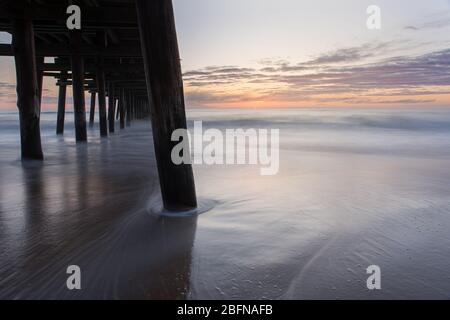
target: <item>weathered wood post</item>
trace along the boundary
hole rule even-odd
[[[22,159],[31,159],[42,160],[43,156],[40,131],[40,104],[36,60],[34,37],[34,30],[31,18],[25,16],[22,18],[16,18],[12,20],[12,46],[15,59],[17,91],[17,105],[19,110],[20,118],[21,148]]]
[[[126,104],[125,93],[125,89],[122,89],[121,91],[121,95],[119,100],[120,118],[120,129],[125,129],[125,110]]]
[[[71,54],[72,74],[73,99],[74,105],[74,113],[76,137],[76,142],[83,142],[87,141],[86,115],[85,106],[84,79],[84,60],[81,52],[82,38],[81,31],[77,30],[74,30],[69,32]]]
[[[97,76],[96,76],[98,92],[99,109],[100,136],[104,137],[108,135],[107,123],[106,102],[106,88],[104,66],[104,60],[102,56],[97,56],[97,64],[96,69]],[[99,30],[96,34],[96,43],[99,49],[103,50],[106,46],[106,35],[104,30]]]
[[[39,97],[40,113],[41,111],[42,102],[43,94],[43,86],[44,72],[42,68],[43,65],[45,61],[45,57],[41,56],[37,56],[36,59],[37,72],[38,80]]]
[[[126,107],[126,125],[127,127],[131,126],[131,92],[128,90],[127,89],[125,93]]]
[[[96,97],[96,93],[95,91],[91,91],[90,104],[90,108],[89,125],[92,127],[94,125],[95,117]]]
[[[119,99],[117,95],[115,94],[121,91],[119,89],[118,91],[115,87],[115,91],[114,108],[116,115],[117,113],[115,120],[117,120],[119,115]]]
[[[119,120],[120,112],[120,102],[121,104],[120,100],[122,99],[120,93],[121,95],[122,89],[118,88],[117,89],[117,105],[116,116],[116,120]]]
[[[115,132],[115,122],[114,118],[115,108],[115,100],[114,87],[114,83],[110,81],[109,85],[108,94],[108,105],[109,103],[108,110],[109,130],[110,134]]]
[[[102,66],[102,62],[99,62],[96,79],[97,79],[98,96],[99,106],[99,115],[100,131],[100,135],[103,137],[108,135],[107,124],[106,105],[105,78],[104,71]]]
[[[65,113],[66,95],[67,88],[66,84],[67,78],[67,74],[66,70],[61,72],[59,90],[58,101],[57,122],[57,126],[56,133],[59,134],[63,134],[64,132]]]
[[[136,102],[136,117],[139,119],[141,119],[141,110],[140,112],[141,104],[141,100],[137,99]]]
[[[181,210],[197,207],[194,178],[191,164],[174,165],[171,158],[171,152],[177,142],[171,142],[171,135],[175,129],[187,129],[181,67],[176,32],[172,0],[136,0],[137,11],[145,70],[148,96],[152,106],[151,115],[154,144],[160,183],[164,207],[169,210]]]
[[[135,94],[136,93],[132,92],[131,99],[132,106],[131,111],[131,120],[135,120],[136,118],[136,103]]]
[[[134,121],[134,95],[133,90],[130,90],[129,93],[129,97],[130,105],[129,109],[130,113],[129,120],[130,118],[130,124],[133,119]]]
[[[136,99],[135,104],[135,115],[137,119],[141,119],[140,112],[140,107],[141,101],[138,99]]]

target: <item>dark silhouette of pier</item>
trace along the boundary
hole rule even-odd
[[[182,76],[173,9],[172,0],[84,0],[72,1],[50,0],[0,0],[0,30],[12,33],[12,44],[0,44],[0,56],[14,56],[17,76],[17,104],[19,108],[22,160],[43,160],[40,132],[40,118],[43,77],[55,77],[59,91],[56,134],[64,134],[65,105],[67,86],[71,86],[73,90],[74,116],[76,139],[77,143],[87,143],[87,128],[85,98],[86,93],[91,94],[90,123],[94,121],[93,114],[98,107],[100,136],[106,138],[117,130],[125,130],[136,119],[151,118],[155,152],[163,201],[167,210],[183,210],[197,206],[192,168],[189,164],[175,165],[171,160],[171,151],[175,143],[171,141],[172,131],[186,127],[186,120]],[[69,5],[77,5],[81,10],[81,29],[70,30],[66,24],[68,17],[67,9]],[[45,63],[45,57],[54,57],[54,63]],[[98,97],[98,106],[94,104]],[[115,126],[118,119],[119,127]]]

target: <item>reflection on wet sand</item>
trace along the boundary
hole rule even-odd
[[[8,163],[2,162],[2,166],[9,166],[8,173],[2,174],[12,190],[7,190],[6,183],[2,183],[0,189],[0,231],[0,298],[7,299],[92,299],[115,298],[156,299],[185,299],[189,290],[191,255],[197,221],[197,217],[177,218],[165,218],[150,215],[146,209],[147,199],[159,191],[151,156],[151,144],[147,150],[120,145],[119,137],[110,141],[94,141],[89,145],[76,145],[66,141],[59,141],[60,150],[50,154],[44,165],[37,162],[20,162],[13,160]],[[68,265],[80,265],[82,291],[71,291],[66,288],[67,270]]]

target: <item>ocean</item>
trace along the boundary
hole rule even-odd
[[[105,298],[174,299],[449,299],[450,293],[450,108],[409,109],[310,108],[305,109],[188,109],[189,128],[197,120],[202,120],[204,129],[280,129],[279,172],[272,176],[261,176],[259,165],[193,165],[201,215],[188,217],[167,217],[156,214],[154,208],[162,205],[161,201],[149,120],[134,121],[130,127],[104,139],[99,138],[98,124],[88,130],[89,143],[76,145],[73,124],[73,113],[67,111],[65,136],[56,136],[56,112],[42,112],[41,127],[45,162],[21,163],[18,115],[17,111],[0,111],[0,298],[55,299]],[[72,264],[81,268],[81,291],[69,291],[66,286],[67,268]],[[369,290],[367,267],[377,265],[381,271],[381,290]]]

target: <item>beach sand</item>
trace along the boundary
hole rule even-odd
[[[149,120],[134,122],[133,126],[106,139],[99,139],[97,127],[89,129],[89,144],[76,145],[69,112],[66,134],[58,138],[54,133],[56,113],[43,113],[42,128],[45,159],[43,163],[21,163],[17,113],[0,112],[0,298],[5,299],[131,299],[359,299],[450,298],[450,109],[408,110],[305,109],[301,110],[191,110],[188,114],[190,121],[203,119],[205,128],[280,128],[280,172],[274,176],[260,176],[258,166],[194,166],[199,201],[205,212],[197,217],[169,218],[153,214],[151,209],[161,205]],[[375,264],[381,267],[382,290],[367,290],[366,268]],[[69,291],[66,286],[68,265],[80,265],[82,291]]]

